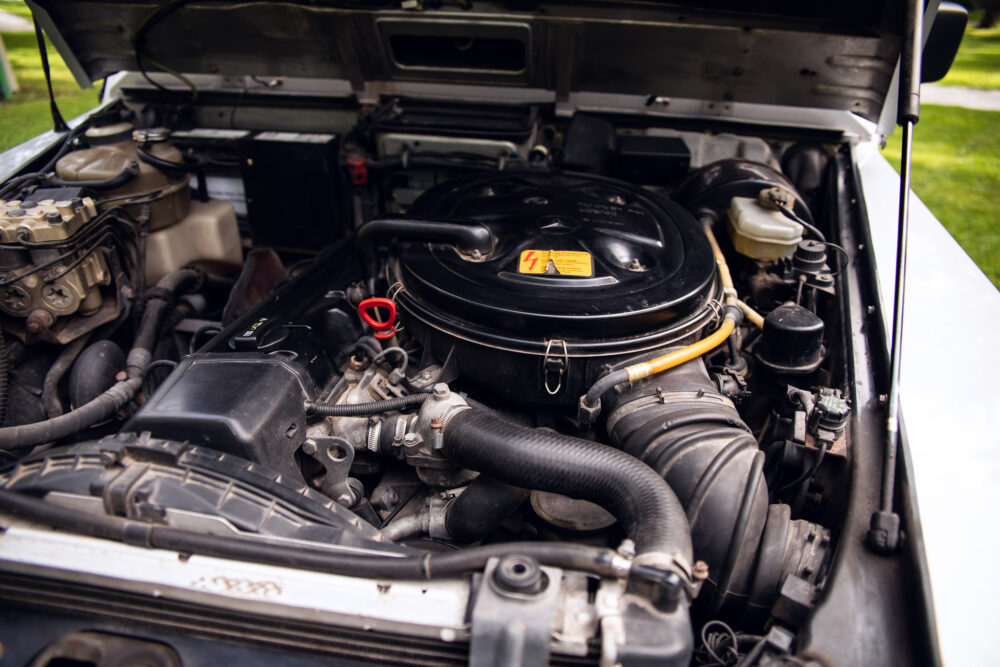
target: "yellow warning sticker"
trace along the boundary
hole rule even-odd
[[[518,273],[591,277],[593,273],[593,264],[591,254],[583,251],[525,250],[521,252]]]

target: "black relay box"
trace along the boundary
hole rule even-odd
[[[248,220],[254,245],[314,252],[342,238],[348,233],[346,209],[341,186],[342,178],[338,163],[340,142],[337,135],[288,132],[260,132],[243,142],[243,177],[246,190]]]
[[[348,212],[349,197],[345,196],[344,174],[339,167],[340,138],[335,134],[215,129],[200,129],[173,132],[172,139],[181,150],[194,150],[208,155],[207,188],[210,198],[227,200],[232,203],[242,225],[247,224],[254,245],[313,254],[347,235],[350,216]]]

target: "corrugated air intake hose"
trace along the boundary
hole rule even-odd
[[[708,589],[716,611],[729,604],[742,604],[749,595],[760,541],[768,513],[768,494],[763,472],[764,455],[730,400],[719,394],[712,382],[701,359],[695,359],[662,374],[629,385],[609,400],[607,428],[613,442],[652,468],[668,482],[683,503],[691,528],[696,557],[709,565]]]

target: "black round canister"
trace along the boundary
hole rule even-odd
[[[781,374],[808,374],[817,369],[824,358],[823,336],[824,332],[824,323],[814,312],[793,303],[786,303],[772,310],[764,320],[763,335],[757,350],[757,360],[771,371]]]
[[[606,364],[645,351],[692,340],[715,320],[717,312],[709,304],[720,296],[715,261],[701,225],[684,209],[639,187],[597,176],[554,172],[512,172],[470,177],[444,183],[424,192],[409,212],[416,219],[485,224],[495,241],[491,253],[464,253],[452,245],[420,242],[397,242],[390,264],[390,281],[402,286],[396,299],[408,328],[429,345],[438,360],[451,357],[461,374],[520,403],[573,405]]]

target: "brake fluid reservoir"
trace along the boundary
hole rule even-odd
[[[736,251],[751,258],[761,260],[776,260],[783,257],[791,257],[804,235],[802,226],[786,217],[783,213],[775,208],[765,207],[758,198],[744,197],[733,197],[728,212],[728,230]]]

